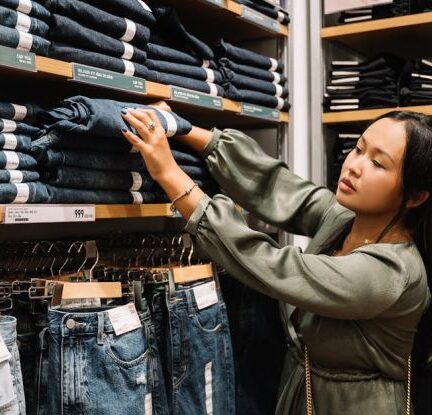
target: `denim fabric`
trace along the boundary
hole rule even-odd
[[[218,62],[220,66],[229,68],[236,73],[240,75],[243,75],[262,80],[283,85],[285,84],[287,80],[286,76],[280,73],[253,67],[253,66],[238,64],[234,62],[227,58],[221,58]]]
[[[57,14],[53,14],[50,32],[50,39],[57,42],[61,42],[73,46],[119,58],[135,61],[139,63],[144,63],[146,58],[146,53],[125,42],[124,42],[83,26],[71,19]]]
[[[201,67],[170,62],[164,61],[159,60],[147,59],[145,64],[147,68],[153,70],[164,73],[178,75],[199,80],[220,84],[222,81],[222,76],[219,71]]]
[[[355,60],[331,61],[331,70],[343,70],[347,71],[349,70],[363,72],[367,72],[379,69],[385,67],[389,67],[396,71],[400,71],[403,66],[405,62],[402,58],[391,55],[386,54],[383,54],[364,61],[360,60]]]
[[[40,177],[39,173],[35,171],[30,171],[22,170],[24,171],[16,170],[8,170],[2,169],[4,170],[0,170],[0,183],[22,183],[38,181]]]
[[[286,351],[286,338],[280,316],[278,301],[249,288],[228,275],[224,275],[220,277],[221,290],[226,304],[233,347],[235,370],[237,415],[271,415],[275,413],[279,384]],[[268,359],[263,359],[262,356],[272,356]]]
[[[18,121],[33,119],[37,117],[43,110],[39,105],[33,104],[14,104],[7,102],[0,102],[0,118]]]
[[[27,33],[23,32],[4,26],[0,26],[0,45],[16,49],[35,53],[39,55],[47,56],[50,43],[49,41],[41,37]]]
[[[46,120],[45,124],[46,128],[77,133],[89,133],[102,136],[125,138],[120,129],[128,127],[121,115],[121,110],[127,108],[149,108],[148,106],[136,103],[128,103],[102,99],[93,99],[81,96],[76,96],[64,100],[61,106],[43,114]],[[173,113],[153,108],[156,113],[168,136],[188,134],[192,127],[189,122]]]
[[[56,13],[67,17],[87,27],[111,37],[125,41],[144,49],[150,37],[150,32],[149,28],[140,24],[109,13],[103,10],[79,0],[48,0],[45,5],[52,13]]]
[[[20,183],[16,184],[12,183],[0,183],[0,203],[45,203],[49,201],[49,196],[47,190],[46,185],[40,182],[32,182],[28,183]]]
[[[157,347],[154,338],[154,328],[147,306],[139,315],[141,327],[118,336],[115,333],[106,308],[90,309],[85,312],[81,310],[50,310],[48,314],[49,323],[48,336],[49,358],[48,409],[49,414],[73,414],[77,413],[99,415],[127,413],[131,415],[153,414],[158,415],[166,414],[166,398]]]
[[[147,43],[147,55],[149,59],[159,60],[188,65],[204,67],[208,67],[212,69],[218,69],[213,61],[204,60],[200,59],[181,51],[165,46],[152,43]]]
[[[29,33],[43,37],[47,37],[46,36],[49,30],[49,26],[43,21],[36,18],[30,17],[21,12],[0,6],[0,21],[2,25],[16,29],[23,32]]]
[[[270,95],[274,96],[278,96],[285,99],[288,95],[288,89],[280,85],[265,81],[238,74],[227,68],[221,68],[221,72],[224,77],[226,82],[232,83],[235,87],[242,89],[247,89],[264,93]]]
[[[225,95],[222,86],[209,82],[202,81],[188,77],[176,75],[172,74],[153,71],[149,71],[148,77],[147,79],[151,81],[168,85],[172,85],[181,87],[205,93],[215,96],[219,96],[224,97]]]
[[[12,133],[4,133],[0,135],[0,150],[13,150],[21,152],[29,152],[31,145],[31,139],[29,136],[21,135],[16,135]]]
[[[160,192],[160,188],[147,172],[118,172],[69,167],[66,166],[48,170],[42,172],[42,181],[54,186],[78,189],[99,190],[131,190],[145,192],[149,192],[156,190]],[[183,170],[193,178],[201,188],[206,187],[206,183],[201,181],[208,178],[208,174],[203,167],[193,166],[180,166]]]
[[[177,415],[183,414],[198,415],[206,414],[223,415],[235,415],[234,370],[231,341],[225,305],[219,290],[217,290],[218,302],[206,308],[199,309],[195,298],[193,289],[206,283],[200,282],[193,284],[176,286],[175,294],[170,298],[168,287],[160,286],[147,291],[150,301],[160,351],[162,356],[169,402],[170,414]]]
[[[16,326],[17,322],[16,318],[12,316],[0,316],[0,337],[4,343],[9,353],[9,360],[7,365],[4,359],[7,356],[0,356],[0,365],[2,368],[2,377],[10,374],[3,371],[8,372],[8,368],[3,366],[6,364],[9,368],[12,377],[13,389],[13,401],[3,402],[3,398],[4,390],[0,395],[2,399],[0,410],[0,414],[11,415],[25,415],[26,411],[26,407],[20,359],[18,347],[16,342],[17,338]]]
[[[385,86],[380,88],[381,87],[364,87],[358,88],[354,86],[347,89],[343,89],[339,90],[328,89],[332,87],[327,85],[327,91],[324,96],[328,96],[332,98],[351,98],[361,96],[368,93],[379,94],[383,96],[389,96],[397,94],[397,87],[389,87]]]
[[[283,72],[284,66],[282,62],[276,60],[249,50],[238,47],[226,42],[221,38],[217,43],[215,47],[215,53],[218,58],[226,57],[235,62],[241,64],[256,66],[263,69],[274,71]]]
[[[245,5],[266,15],[272,18],[277,20],[283,24],[289,24],[289,17],[287,13],[283,11],[281,11],[277,8],[269,4],[252,0],[235,0],[237,3]]]
[[[361,98],[336,99],[330,100],[326,100],[324,103],[324,107],[328,110],[332,111],[337,110],[348,110],[364,108],[369,108],[392,107],[398,105],[399,101],[397,96],[392,96],[384,97],[379,95],[369,94]]]
[[[128,18],[151,28],[155,25],[156,19],[152,12],[148,10],[150,9],[150,4],[148,4],[142,0],[86,0],[86,2],[99,8],[110,12],[115,15]]]
[[[365,12],[364,15],[366,16],[370,16],[370,19],[379,19],[388,17],[399,16],[405,15],[410,13],[411,9],[411,1],[407,0],[393,0],[393,2],[389,4],[380,5],[372,7],[370,12]],[[350,19],[355,16],[356,18],[360,15],[356,13],[354,16],[351,11],[342,12],[339,19],[339,23],[351,23]],[[414,12],[415,8],[412,8],[413,12]]]
[[[34,136],[38,135],[40,133],[40,129],[38,128],[22,122],[17,122],[12,120],[4,119],[0,119],[0,133],[16,133],[29,135]]]
[[[336,86],[355,86],[359,88],[364,87],[379,87],[396,88],[396,80],[390,77],[376,78],[365,78],[361,79],[358,77],[343,77],[345,78],[331,79],[331,85]]]
[[[37,163],[34,157],[23,153],[5,150],[6,151],[0,151],[0,169],[17,170],[24,170],[33,169],[36,167]]]
[[[289,110],[290,106],[287,99],[283,99],[279,97],[273,96],[266,94],[260,92],[242,89],[238,89],[231,84],[227,84],[226,87],[226,96],[231,99],[245,102],[285,111]]]
[[[128,61],[118,58],[116,58],[99,53],[80,49],[63,44],[62,43],[52,42],[48,52],[50,57],[70,62],[78,63],[104,69],[124,74],[137,76],[146,79],[148,76],[148,69],[144,66],[137,63]]]
[[[209,60],[214,58],[214,54],[211,48],[205,43],[190,33],[189,33],[180,20],[174,8],[166,6],[155,6],[154,11],[157,20],[157,24],[152,31],[156,31],[160,33],[162,37],[167,38],[172,47],[187,51],[200,58]]]
[[[40,4],[41,2],[30,1],[30,3],[27,2],[23,2],[19,0],[2,0],[2,6],[16,10],[31,16],[46,21],[44,22],[49,22],[50,14],[48,10]]]
[[[407,87],[403,87],[400,92],[401,100],[402,104],[407,105],[429,105],[432,101],[432,90],[426,90],[422,91],[416,90],[411,90]]]
[[[44,146],[36,145],[32,147],[32,153],[38,161],[40,165],[49,168],[57,166],[65,166],[96,169],[97,170],[122,171],[142,171],[146,169],[142,156],[138,153],[122,154],[95,152],[88,152],[69,150],[56,150],[44,148]],[[190,154],[172,150],[173,155],[178,164],[183,165],[193,165],[198,166],[203,165],[202,160]]]

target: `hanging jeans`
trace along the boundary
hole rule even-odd
[[[149,28],[131,20],[111,14],[103,10],[79,0],[46,0],[46,6],[52,13],[56,13],[67,17],[82,25],[109,36],[129,43],[139,48],[144,49],[150,37],[150,32]]]
[[[14,0],[2,0],[2,6],[9,7],[7,8],[13,9],[28,15],[42,20],[49,23],[50,15],[49,11],[39,3],[31,0],[30,1]]]
[[[16,121],[20,121],[35,118],[38,114],[42,112],[42,108],[35,104],[25,104],[21,105],[4,102],[0,102],[0,118],[2,118]]]
[[[21,152],[29,152],[31,145],[31,137],[24,135],[16,135],[12,133],[4,133],[0,135],[0,150],[13,150]]]
[[[4,26],[0,26],[0,45],[20,50],[29,52],[33,52],[39,55],[48,56],[48,51],[50,43],[49,41],[41,37],[27,33],[11,28]]]
[[[69,62],[73,62],[116,72],[127,75],[140,77],[146,79],[149,71],[145,66],[124,59],[116,58],[110,56],[95,52],[83,50],[67,45],[60,43],[52,42],[48,52],[50,57],[62,60]]]
[[[147,306],[138,314],[140,327],[116,336],[109,314],[109,310],[105,308],[91,309],[85,312],[81,310],[50,310],[48,316],[49,321],[48,338],[49,355],[48,370],[49,374],[48,391],[48,413],[53,414],[79,413],[83,415],[97,415],[118,414],[141,415],[146,414],[167,415],[165,391],[157,346],[154,337],[154,327]]]
[[[30,170],[36,168],[37,164],[35,158],[29,155],[23,153],[6,150],[4,151],[0,151],[0,169],[13,170]]]
[[[231,341],[225,303],[222,298],[219,289],[216,290],[214,303],[206,307],[198,303],[202,290],[208,293],[208,281],[185,285],[177,285],[170,294],[170,287],[158,286],[146,292],[149,297],[165,374],[170,414],[177,415],[183,414],[194,415],[212,414],[217,415],[235,415],[234,379],[234,370]]]
[[[19,31],[43,37],[47,36],[49,30],[49,26],[43,21],[20,12],[7,8],[0,6],[0,21],[2,25],[19,30]]]
[[[68,44],[75,47],[93,51],[115,57],[133,61],[144,64],[146,57],[146,53],[141,50],[136,48],[130,44],[119,40],[83,26],[71,19],[57,14],[53,14],[50,30],[50,39],[57,42]]]
[[[26,415],[26,407],[20,359],[17,343],[17,336],[16,327],[17,321],[15,317],[9,316],[0,316],[0,407],[0,413],[6,415]]]
[[[148,108],[154,110],[167,134],[170,137],[177,134],[182,135],[189,133],[192,127],[189,122],[172,112],[168,112],[141,104],[135,103],[127,103],[104,99],[93,99],[82,96],[74,96],[63,101],[61,106],[43,114],[46,120],[45,128],[78,133],[90,133],[101,136],[116,137],[124,139],[121,129],[130,129],[136,133],[135,129],[128,126],[121,115],[121,110],[129,108]]]
[[[38,182],[32,182],[28,183],[0,183],[0,203],[6,203],[4,204],[15,203],[21,204],[30,203],[47,203],[49,200],[49,196],[45,184]]]
[[[39,173],[35,171],[17,170],[8,170],[2,169],[0,172],[0,183],[21,183],[32,182],[39,181],[40,177]]]

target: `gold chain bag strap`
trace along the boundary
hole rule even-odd
[[[306,400],[306,405],[307,415],[313,415],[313,403],[312,394],[311,373],[310,362],[308,350],[306,346],[304,348],[304,353],[305,357],[304,361],[305,369],[305,378]],[[407,388],[406,411],[406,415],[411,415],[411,355],[408,359],[407,372]]]

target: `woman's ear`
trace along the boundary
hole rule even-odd
[[[427,201],[430,196],[430,192],[428,191],[422,191],[417,193],[407,201],[407,208],[415,208],[419,206],[426,201]]]

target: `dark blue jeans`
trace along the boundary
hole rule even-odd
[[[170,414],[177,415],[183,414],[198,415],[211,413],[215,415],[235,415],[234,370],[231,341],[225,304],[219,290],[216,291],[217,298],[216,303],[204,308],[199,309],[196,299],[197,290],[208,282],[199,282],[191,285],[178,285],[171,295],[168,287],[160,286],[146,291],[151,305],[159,347],[162,358],[168,395]]]
[[[31,170],[37,167],[37,163],[35,158],[30,155],[18,152],[5,150],[6,151],[0,151],[0,169],[13,170]]]
[[[159,354],[154,336],[154,326],[147,307],[137,315],[142,326],[120,335],[115,334],[108,312],[108,307],[85,310],[50,310],[48,316],[49,321],[48,338],[49,355],[48,412],[52,414],[80,413],[98,415],[127,413],[131,415],[141,415],[147,413],[158,415],[166,415],[166,397]]]
[[[109,36],[129,43],[143,49],[146,45],[150,37],[150,32],[149,28],[131,20],[123,18],[105,11],[79,0],[47,0],[46,6],[51,12],[63,15],[89,28]]]
[[[15,203],[46,203],[49,201],[49,197],[46,185],[42,183],[38,182],[32,182],[28,183],[0,183],[0,203],[6,203],[4,204]]]
[[[23,13],[31,16],[46,21],[44,22],[49,22],[50,17],[50,13],[46,8],[41,5],[42,2],[38,2],[32,1],[29,2],[25,1],[25,2],[18,0],[2,0],[2,5],[9,8],[19,11]]]
[[[147,54],[148,58],[182,64],[194,66],[207,67],[214,69],[218,69],[213,61],[205,60],[196,57],[186,53],[169,47],[156,44],[152,43],[147,43]]]
[[[9,27],[14,28],[20,31],[30,33],[42,37],[46,37],[49,29],[49,26],[43,21],[33,17],[29,17],[29,16],[15,10],[0,6],[0,21],[2,25]]]
[[[0,119],[0,133],[15,133],[28,135],[32,136],[36,136],[41,132],[39,128],[30,125],[22,122],[17,122],[12,120],[4,119]]]
[[[287,13],[283,11],[281,11],[277,8],[269,4],[262,2],[251,0],[234,0],[238,3],[243,4],[268,16],[279,21],[280,23],[285,24],[289,24],[289,17]]]
[[[125,17],[149,27],[153,27],[156,23],[156,19],[151,10],[145,2],[141,0],[86,0],[86,2],[99,8],[110,12],[115,15]]]
[[[121,132],[121,128],[129,128],[121,116],[121,110],[127,108],[149,108],[148,106],[136,103],[128,103],[102,99],[93,99],[81,96],[76,96],[64,100],[61,106],[43,114],[46,120],[45,125],[46,128],[77,133],[89,133],[102,136],[124,138]],[[168,136],[188,134],[192,127],[189,122],[172,112],[168,112],[153,108]]]
[[[282,62],[243,48],[237,47],[221,39],[216,43],[215,52],[218,58],[226,57],[235,62],[241,64],[247,65],[256,66],[263,69],[274,71],[283,72],[284,68],[284,64]]]
[[[12,48],[29,52],[33,52],[39,55],[48,56],[48,51],[50,43],[49,41],[41,37],[27,33],[18,31],[18,30],[4,26],[0,26],[0,45]]]
[[[80,63],[81,64],[108,70],[132,76],[140,77],[146,79],[149,71],[146,67],[135,62],[133,62],[91,51],[88,51],[60,43],[52,42],[48,52],[50,57],[70,62]]]
[[[229,83],[226,87],[226,96],[231,99],[235,100],[277,109],[279,110],[286,111],[289,109],[290,105],[287,99],[283,99],[279,97],[264,94],[260,92],[242,89],[238,89]]]
[[[0,183],[21,183],[38,181],[40,177],[39,173],[35,171],[17,170],[8,170],[2,169],[4,170],[0,170]]]
[[[286,83],[287,79],[285,75],[281,73],[277,72],[273,72],[265,69],[257,68],[253,66],[238,64],[225,57],[219,59],[218,63],[222,66],[230,69],[236,73],[239,74],[269,82],[276,83],[283,85]]]
[[[63,43],[80,48],[104,54],[115,57],[138,62],[144,64],[146,57],[146,53],[141,50],[134,47],[132,45],[113,38],[97,31],[87,28],[67,17],[56,14],[53,14],[50,30],[50,39],[54,41]]]
[[[6,102],[0,102],[0,118],[12,120],[17,121],[27,120],[36,118],[38,114],[40,114],[43,110],[39,105],[33,104],[25,104],[19,105]]]
[[[4,133],[0,135],[0,150],[13,150],[21,152],[26,152],[30,151],[31,143],[31,139],[29,136],[21,135],[17,135],[10,133]]]

